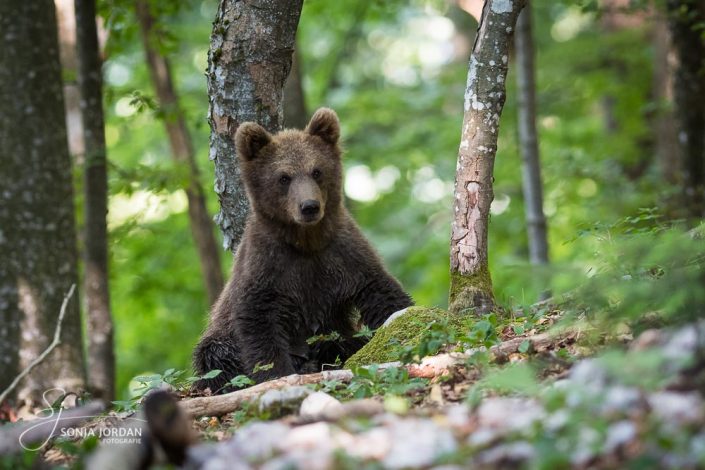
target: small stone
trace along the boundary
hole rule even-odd
[[[389,430],[391,437],[391,448],[383,460],[383,467],[392,469],[425,467],[433,464],[435,460],[441,456],[455,451],[457,447],[455,440],[449,429],[441,427],[429,420],[411,418],[398,421],[392,424]]]
[[[648,401],[654,415],[664,422],[673,424],[679,426],[702,423],[705,418],[705,413],[702,400],[697,392],[681,393],[665,391],[650,394]]]
[[[563,428],[570,420],[571,415],[567,410],[563,409],[559,409],[549,415],[544,421],[544,425],[545,429],[552,432],[556,432]]]
[[[615,451],[629,443],[635,439],[637,435],[637,430],[635,424],[628,420],[625,420],[612,424],[608,429],[604,445],[604,451],[610,453]]]
[[[251,462],[255,461],[259,461],[270,458],[275,452],[277,446],[289,432],[289,427],[279,422],[254,422],[245,426],[237,432],[233,439],[224,444],[219,453],[233,458],[237,457]]]
[[[639,406],[642,402],[642,396],[639,390],[635,388],[618,385],[609,388],[606,392],[601,407],[603,413],[615,413],[620,412],[625,413]]]
[[[527,399],[499,397],[501,398],[490,398],[483,401],[480,405],[477,411],[477,415],[480,426],[501,430],[521,430],[526,428],[545,417],[545,412],[541,406],[537,402]]]
[[[642,351],[656,346],[662,341],[663,335],[661,331],[656,329],[648,329],[641,333],[630,346],[631,351]]]
[[[470,432],[472,423],[470,413],[468,407],[458,404],[452,405],[446,408],[445,414],[449,425],[454,431],[462,434],[466,434]]]
[[[607,382],[607,371],[594,359],[584,359],[576,364],[570,371],[570,379],[574,384],[587,386],[594,390],[598,390],[604,387]]]
[[[307,450],[311,451],[325,447],[332,447],[332,441],[331,428],[329,424],[324,422],[310,424],[293,428],[282,440],[278,445],[278,449],[285,452],[292,452],[296,450]]]
[[[481,428],[472,433],[468,438],[467,442],[470,446],[478,448],[483,448],[488,446],[494,443],[501,437],[499,433],[495,430],[487,428]]]
[[[299,411],[299,416],[307,418],[315,418],[324,415],[328,415],[336,412],[342,408],[341,402],[328,394],[320,391],[311,394],[305,398],[301,404]]]
[[[300,405],[304,399],[313,393],[311,389],[301,386],[293,386],[282,390],[269,390],[262,395],[259,400],[259,409],[260,413],[269,412],[272,417],[279,417],[288,414],[296,413],[299,409]]]
[[[525,462],[532,459],[535,455],[535,451],[533,447],[529,442],[522,441],[500,445],[482,452],[478,454],[477,459],[478,463],[496,468],[503,468],[510,464],[515,464]]]
[[[346,449],[348,454],[362,460],[382,460],[391,448],[391,437],[388,429],[381,427],[377,427],[363,432],[355,436],[355,444]]]
[[[399,317],[403,315],[408,312],[408,307],[403,309],[402,309],[395,312],[387,318],[387,320],[383,323],[382,327],[386,327]]]
[[[696,326],[690,325],[675,332],[671,338],[666,343],[663,348],[663,353],[666,358],[673,360],[681,360],[690,358],[693,355],[698,344],[698,333]]]

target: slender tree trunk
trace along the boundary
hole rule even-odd
[[[71,164],[68,150],[55,11],[52,0],[3,0],[0,4],[0,140],[0,251],[2,258],[0,265],[0,356],[4,366],[0,368],[0,388],[4,388],[18,371],[35,359],[52,341],[64,294],[77,282],[77,259]],[[78,301],[73,300],[68,307],[63,324],[62,342],[20,385],[19,396],[38,399],[46,389],[57,386],[75,392],[85,384]]]
[[[705,6],[701,0],[670,0],[667,2],[670,19],[670,28],[677,59],[673,82],[675,108],[674,112],[678,126],[678,136],[683,174],[684,194],[689,215],[695,218],[702,216],[705,212],[705,39],[703,38],[702,25],[705,21]]]
[[[284,127],[301,129],[305,128],[309,120],[302,80],[300,53],[295,48],[292,58],[292,67],[284,86],[283,97]]]
[[[656,146],[656,150],[660,173],[668,183],[673,184],[677,183],[680,172],[679,150],[676,127],[672,110],[670,105],[673,101],[673,54],[670,35],[668,28],[668,23],[664,15],[656,13],[652,35],[652,42],[654,50],[653,97],[657,105],[654,120],[654,135]]]
[[[249,207],[245,190],[241,182],[233,138],[235,131],[241,123],[249,121],[257,122],[271,132],[276,132],[281,128],[283,120],[282,90],[290,69],[297,27],[303,0],[271,0],[259,2],[245,2],[233,0],[221,0],[213,26],[211,37],[208,72],[209,120],[211,128],[210,157],[215,163],[215,190],[219,197],[221,209],[215,219],[224,234],[224,245],[234,252],[242,236]]]
[[[490,205],[493,199],[493,172],[500,118],[506,96],[505,81],[507,73],[511,39],[518,16],[524,4],[524,0],[486,0],[470,60],[467,84],[464,99],[464,115],[455,182],[455,202],[450,247],[451,280],[449,306],[453,312],[474,308],[476,313],[486,312],[494,307],[494,299],[488,263],[488,230]]]
[[[164,115],[164,122],[169,139],[173,158],[178,163],[186,166],[188,170],[188,184],[185,190],[188,202],[188,211],[192,234],[198,251],[209,303],[214,304],[224,284],[219,252],[214,234],[212,220],[207,211],[205,196],[201,184],[193,146],[186,124],[184,114],[179,105],[178,97],[174,86],[169,62],[158,50],[158,38],[154,26],[154,20],[146,0],[137,0],[136,7],[151,79]]]
[[[95,396],[109,401],[114,399],[115,364],[113,334],[113,325],[110,306],[109,288],[107,227],[108,193],[105,137],[102,98],[102,81],[101,62],[96,23],[96,9],[95,0],[75,0],[76,23],[79,65],[78,79],[81,97],[82,121],[84,146],[85,250],[85,273],[84,286],[87,303],[88,367],[89,385]]]
[[[82,115],[80,107],[80,92],[76,77],[78,73],[78,61],[76,47],[76,21],[74,5],[74,0],[54,0],[57,16],[57,23],[59,35],[60,57],[64,79],[63,84],[68,141],[70,155],[75,158],[84,154],[84,148],[82,121]],[[80,160],[74,160],[77,165]]]
[[[543,192],[537,129],[536,124],[536,90],[534,60],[534,50],[532,32],[531,8],[529,3],[519,16],[517,23],[516,38],[516,50],[518,97],[518,125],[520,149],[522,156],[522,176],[525,211],[529,248],[530,262],[535,265],[545,265],[549,262],[548,253],[547,228],[546,220],[543,210]]]

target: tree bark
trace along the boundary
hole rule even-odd
[[[186,167],[188,172],[188,184],[185,190],[188,202],[188,211],[191,229],[198,252],[209,303],[214,304],[220,294],[224,283],[219,252],[213,230],[213,224],[207,210],[205,196],[201,183],[192,142],[173,82],[169,61],[158,51],[157,32],[154,27],[155,22],[146,0],[137,0],[136,8],[151,80],[163,113],[163,120],[168,136],[173,158],[177,163]]]
[[[464,100],[464,117],[456,172],[454,214],[450,245],[451,282],[449,301],[449,310],[457,312],[473,308],[477,314],[494,308],[494,299],[488,264],[488,230],[490,205],[493,199],[493,172],[500,118],[506,95],[505,87],[511,38],[519,13],[524,5],[524,0],[486,0],[470,59],[468,77]]]
[[[304,129],[308,123],[309,118],[306,106],[305,94],[303,89],[300,54],[296,48],[292,56],[292,63],[291,70],[284,86],[283,97],[284,127],[289,128]]]
[[[524,8],[517,21],[516,40],[516,49],[518,97],[518,123],[519,145],[522,156],[522,176],[526,223],[529,246],[530,262],[535,265],[543,265],[548,264],[547,224],[543,209],[543,194],[538,137],[536,125],[536,91],[534,57],[534,49],[532,31],[531,9],[529,4]]]
[[[682,166],[685,201],[689,216],[697,218],[705,214],[705,42],[701,27],[705,20],[705,6],[700,0],[669,0],[667,4],[669,12],[672,39],[677,58],[677,64],[675,68],[673,88],[676,121],[678,125],[678,137]]]
[[[283,120],[282,90],[290,69],[296,31],[303,0],[262,0],[246,2],[231,0],[221,0],[212,31],[207,75],[209,100],[209,122],[211,127],[210,148],[210,158],[215,164],[215,190],[219,197],[221,209],[215,220],[224,234],[224,246],[234,252],[242,236],[249,207],[246,193],[241,181],[233,138],[235,131],[241,123],[249,121],[257,122],[271,132],[276,132],[281,128]]]
[[[0,4],[0,143],[0,252],[0,361],[0,388],[7,386],[18,372],[35,359],[51,343],[64,295],[77,280],[77,258],[71,165],[68,149],[55,11],[52,0],[3,0]],[[38,399],[51,386],[76,391],[85,384],[78,301],[71,301],[63,323],[62,343],[25,379],[18,392],[20,398]]]
[[[107,232],[108,192],[104,119],[102,100],[102,81],[101,62],[96,22],[96,0],[75,0],[76,23],[79,66],[78,76],[81,99],[83,138],[85,150],[84,158],[85,238],[85,273],[84,286],[87,303],[88,367],[89,386],[95,396],[111,402],[115,396],[115,364],[112,317],[110,308],[108,258],[108,237]]]

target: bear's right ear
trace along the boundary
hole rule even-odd
[[[256,158],[258,152],[264,147],[272,141],[271,136],[263,127],[256,123],[252,122],[247,122],[240,125],[236,131],[235,140],[236,150],[238,157],[245,161],[249,161]]]

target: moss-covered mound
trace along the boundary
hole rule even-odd
[[[441,309],[415,306],[409,308],[407,312],[394,320],[391,324],[378,330],[367,345],[362,348],[345,362],[345,368],[352,368],[365,365],[395,361],[399,360],[399,345],[406,346],[414,346],[419,343],[431,322],[447,319],[450,325],[461,326],[461,315],[453,314]]]

